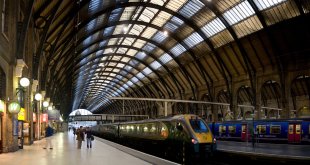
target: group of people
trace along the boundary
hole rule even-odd
[[[86,134],[87,148],[92,148],[92,140],[94,140],[94,138],[89,127],[85,127],[87,128],[85,130],[81,125],[75,132],[73,129],[73,134],[76,135],[76,140],[78,141],[78,145],[77,148],[81,150],[82,142],[85,141],[85,136]]]
[[[80,149],[81,149],[82,145],[82,142],[85,141],[85,136],[86,134],[87,148],[92,148],[92,142],[94,139],[94,138],[89,127],[86,127],[86,129],[83,128],[83,126],[81,126],[77,129],[73,128],[73,134],[76,135],[76,140],[78,141],[78,145],[77,148]],[[51,136],[54,134],[54,130],[51,126],[49,123],[45,129],[45,139],[46,141],[44,146],[43,149],[48,149],[46,148],[53,149],[52,138]]]

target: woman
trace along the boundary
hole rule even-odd
[[[85,133],[86,133],[87,144],[87,148],[92,148],[92,139],[93,141],[92,136],[93,138],[91,131],[89,127],[88,126]]]

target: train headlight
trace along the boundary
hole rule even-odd
[[[190,141],[194,144],[197,144],[199,142],[197,140],[193,139]]]

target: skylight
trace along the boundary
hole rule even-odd
[[[132,86],[133,84],[129,79],[127,83],[128,86]]]
[[[204,26],[202,27],[202,31],[208,36],[206,37],[210,37],[225,29],[225,26],[219,18],[215,18],[215,19],[208,23]]]
[[[196,32],[193,33],[183,41],[190,47],[188,48],[191,48],[203,41],[203,38]]]
[[[163,63],[166,64],[167,63],[173,59],[169,54],[165,53],[158,59]]]
[[[227,11],[223,14],[224,18],[227,20],[230,25],[232,25],[241,21],[250,16],[255,14],[254,10],[253,9],[247,0],[237,5],[231,9]]]
[[[141,59],[139,60],[143,60],[146,56],[147,55],[143,52],[139,52],[136,54],[136,58]]]
[[[167,34],[166,36],[163,32],[159,31],[153,36],[152,40],[156,41],[158,43],[162,43],[165,39],[166,41],[167,36]]]
[[[149,65],[155,70],[156,70],[161,67],[161,64],[156,61],[154,61]]]
[[[145,75],[148,75],[153,72],[152,71],[150,68],[147,67],[142,71]]]
[[[103,1],[101,0],[91,0],[89,4],[89,13],[91,14],[95,13],[99,8],[100,10],[100,7]]]
[[[174,46],[171,50],[171,51],[176,57],[180,55],[187,50],[180,44],[178,44]]]
[[[139,79],[143,79],[145,77],[141,72],[136,75]]]
[[[131,81],[134,83],[138,82],[139,81],[136,77],[132,77]]]
[[[195,14],[202,8],[204,7],[204,4],[198,0],[193,0],[191,1],[190,1],[183,6],[180,10],[179,12],[182,13],[180,14],[187,18],[190,18]]]
[[[279,4],[288,0],[254,0],[254,2],[260,11],[271,7]]]

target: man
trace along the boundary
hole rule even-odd
[[[53,131],[52,127],[48,124],[48,125],[45,130],[45,137],[46,141],[44,149],[46,149],[49,145],[50,149],[53,149],[52,141],[52,137],[51,136],[53,135]]]
[[[76,148],[81,149],[82,143],[83,140],[84,142],[84,131],[82,126],[79,127],[81,128],[78,128],[76,132],[77,138],[76,139],[78,142],[78,147]]]

